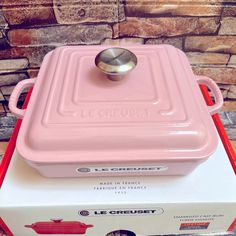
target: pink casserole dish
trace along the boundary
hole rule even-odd
[[[76,46],[60,47],[46,55],[37,78],[24,80],[18,83],[10,98],[9,107],[12,112],[23,119],[16,146],[18,152],[30,165],[38,170],[43,176],[54,177],[102,176],[109,175],[184,175],[189,173],[197,166],[213,154],[217,146],[218,138],[211,116],[219,110],[223,103],[221,92],[215,83],[207,77],[194,75],[186,56],[182,51],[169,45],[144,45],[123,47],[133,53],[133,64],[138,64],[119,81],[111,81],[101,70],[106,69],[103,64],[95,66],[96,56],[108,47],[101,46]],[[19,96],[23,89],[32,85],[34,89],[27,110],[18,109],[16,105]],[[206,105],[198,84],[206,84],[215,96],[215,105],[210,107]],[[121,54],[114,56],[110,63],[119,62]],[[130,64],[126,61],[120,70],[125,71]],[[113,71],[109,71],[112,79]]]

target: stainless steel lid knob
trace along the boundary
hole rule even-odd
[[[109,48],[104,50],[97,55],[95,59],[95,63],[98,68],[107,75],[110,80],[117,81],[122,79],[125,75],[126,74],[135,68],[137,64],[137,58],[135,54],[128,50],[123,48],[119,48],[115,47],[117,48]]]

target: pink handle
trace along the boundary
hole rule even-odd
[[[9,108],[12,113],[20,118],[23,118],[25,113],[25,109],[21,109],[17,108],[17,103],[20,95],[24,89],[33,85],[34,85],[35,81],[35,78],[31,78],[33,79],[28,79],[20,81],[15,87],[10,97],[9,102]]]
[[[196,76],[197,81],[199,84],[203,84],[207,86],[212,92],[215,100],[215,104],[212,106],[208,106],[209,111],[211,115],[213,115],[217,113],[221,108],[223,106],[223,102],[224,102],[222,94],[219,88],[215,82],[211,79],[209,77],[203,76]]]

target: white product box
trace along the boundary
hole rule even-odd
[[[8,235],[23,236],[34,236],[40,233],[44,235],[71,235],[72,231],[82,227],[78,222],[92,226],[76,235],[83,233],[88,236],[105,236],[110,232],[118,230],[127,230],[133,232],[131,235],[141,236],[167,234],[182,234],[217,233],[227,231],[236,218],[236,177],[224,148],[220,140],[216,153],[188,176],[126,177],[114,177],[63,179],[48,179],[41,176],[21,159],[15,151],[0,192],[0,217],[9,230]],[[50,223],[50,219],[54,219],[56,221]]]

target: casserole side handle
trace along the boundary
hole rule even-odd
[[[10,97],[9,102],[9,108],[11,112],[15,115],[20,118],[23,118],[25,113],[25,109],[20,109],[17,107],[17,103],[21,93],[22,93],[24,89],[30,87],[35,84],[36,77],[31,79],[26,79],[19,82],[15,87]]]
[[[195,76],[197,80],[198,84],[202,84],[207,86],[211,91],[214,97],[215,103],[214,105],[210,106],[208,106],[209,113],[212,115],[216,114],[221,108],[223,106],[223,102],[224,102],[222,94],[219,88],[215,82],[213,80],[206,76]]]

